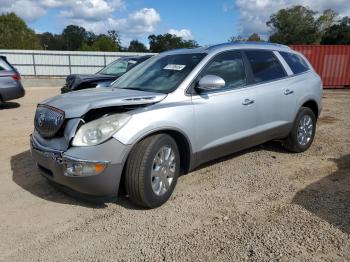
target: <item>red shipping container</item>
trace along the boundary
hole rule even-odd
[[[303,54],[310,62],[316,71],[321,77],[325,88],[341,88],[350,87],[350,45],[291,45],[290,47],[295,50]]]

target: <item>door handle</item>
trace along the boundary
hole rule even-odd
[[[241,103],[244,105],[249,105],[254,103],[255,101],[251,99],[246,99]]]
[[[289,95],[294,93],[294,91],[289,89],[286,89],[284,92],[285,95]]]

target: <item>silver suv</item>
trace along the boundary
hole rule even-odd
[[[137,66],[113,83],[113,88],[85,90],[59,96],[44,101],[38,105],[35,117],[35,129],[31,137],[32,154],[41,172],[45,177],[71,191],[78,192],[85,197],[102,199],[115,198],[120,188],[124,188],[132,201],[144,207],[153,208],[162,205],[172,194],[179,175],[190,171],[207,161],[271,140],[280,140],[290,152],[303,152],[309,148],[314,138],[317,118],[321,110],[322,82],[305,57],[286,46],[262,43],[219,44],[206,48],[176,50],[162,53]]]

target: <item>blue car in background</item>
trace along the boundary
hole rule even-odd
[[[65,85],[61,89],[61,93],[65,93],[89,88],[104,87],[108,86],[117,79],[125,73],[137,65],[152,57],[152,55],[146,55],[144,56],[132,56],[124,57],[120,58],[108,65],[104,68],[95,74],[72,74],[67,77]]]

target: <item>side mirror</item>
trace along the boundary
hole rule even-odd
[[[201,78],[196,89],[200,90],[201,91],[206,91],[219,89],[225,87],[226,84],[224,79],[218,76],[214,75],[205,75],[205,76]]]

